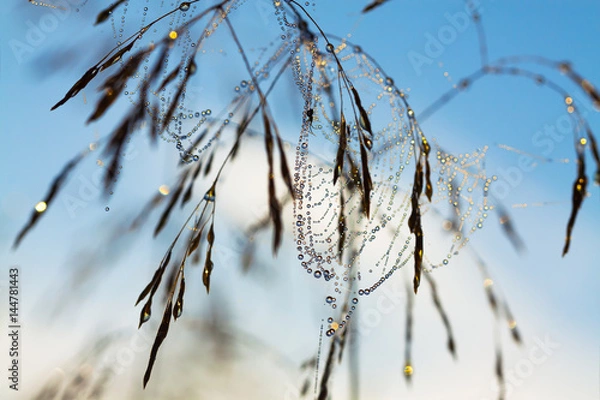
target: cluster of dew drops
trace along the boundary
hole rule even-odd
[[[355,296],[351,301],[352,304],[346,314],[339,323],[335,321],[333,317],[328,317],[327,321],[329,325],[329,328],[326,332],[326,336],[330,337],[334,335],[337,330],[344,328],[345,324],[351,319],[354,312],[359,301]],[[335,305],[336,298],[330,296],[326,296],[326,303],[330,304],[332,308],[336,309],[336,303]]]

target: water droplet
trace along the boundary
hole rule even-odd
[[[41,201],[35,205],[35,209],[38,213],[42,213],[43,212],[47,209],[47,205],[45,202]]]
[[[188,2],[184,2],[180,4],[179,9],[179,10],[184,11],[185,11],[189,10],[190,6],[190,3]]]
[[[105,207],[105,211],[107,212],[111,209],[109,207]]]
[[[208,202],[213,202],[215,199],[215,197],[208,192],[204,195],[204,200]]]
[[[179,318],[182,314],[183,309],[182,304],[183,303],[179,300],[177,300],[175,306],[174,305],[173,315],[175,319]]]
[[[151,313],[145,310],[144,311],[142,315],[141,322],[144,323],[148,321],[150,319]]]
[[[170,191],[170,188],[166,185],[160,185],[158,189],[159,193],[164,196],[168,195]]]

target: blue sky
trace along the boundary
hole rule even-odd
[[[80,95],[55,112],[48,111],[80,75],[114,42],[110,26],[91,27],[99,7],[92,3],[69,1],[68,11],[58,15],[44,7],[32,7],[25,0],[12,2],[2,10],[1,38],[0,177],[0,254],[4,267],[19,265],[22,272],[22,312],[25,328],[23,386],[31,393],[57,366],[68,372],[68,358],[96,332],[118,328],[133,336],[138,310],[131,307],[140,289],[151,275],[175,226],[154,242],[147,234],[105,251],[109,261],[83,291],[96,290],[77,304],[65,306],[70,312],[51,321],[45,306],[69,287],[69,279],[81,253],[98,248],[115,223],[142,204],[152,190],[174,177],[174,150],[169,143],[152,151],[144,140],[134,141],[122,183],[108,202],[100,198],[93,183],[98,170],[93,157],[76,172],[62,194],[83,198],[85,205],[73,212],[59,199],[16,252],[10,251],[11,241],[64,163],[118,122],[118,111],[94,125],[83,124],[94,106]],[[511,305],[526,343],[519,349],[504,338],[507,370],[518,371],[546,338],[561,344],[524,379],[515,372],[510,399],[598,398],[599,301],[598,288],[599,188],[590,183],[589,194],[579,215],[570,252],[564,259],[561,255],[575,169],[571,135],[548,136],[548,129],[560,129],[566,114],[564,100],[549,90],[520,77],[488,77],[471,87],[422,124],[426,134],[454,152],[467,152],[489,145],[486,169],[511,186],[503,201],[528,249],[517,255],[493,219],[473,239],[472,245],[486,260],[493,278]],[[494,399],[492,360],[492,319],[486,305],[480,277],[467,251],[452,265],[436,273],[458,339],[459,361],[454,364],[443,348],[443,330],[424,293],[419,301],[414,361],[419,370],[409,391],[401,376],[404,302],[365,337],[362,352],[365,398],[386,399],[403,395],[417,399]],[[480,66],[474,23],[461,20],[465,10],[463,1],[390,1],[368,15],[359,14],[364,2],[328,1],[308,7],[325,31],[346,36],[369,52],[409,95],[417,117],[431,102]],[[261,238],[259,256],[266,278],[246,278],[232,265],[214,275],[215,294],[232,308],[234,325],[258,337],[266,337],[273,347],[298,363],[317,345],[320,320],[327,314],[321,303],[326,290],[307,277],[297,264],[290,237],[276,261],[269,261],[269,238]],[[539,55],[555,60],[567,60],[589,81],[599,86],[598,49],[600,4],[596,1],[481,1],[480,6],[491,60],[508,55]],[[584,111],[598,137],[600,116],[580,90],[555,71],[526,65],[564,85]],[[244,4],[266,33],[247,22],[258,38],[278,35],[267,0]],[[292,368],[271,388],[255,388],[257,398],[282,398],[281,393],[298,385]],[[221,206],[226,219],[221,228],[225,239],[244,217],[239,203],[230,200]],[[499,148],[500,143],[553,161],[539,163],[531,172],[519,168],[519,154]],[[117,380],[125,388],[130,380],[138,384],[148,351],[136,353],[136,364]],[[239,249],[234,239],[223,241],[219,257],[222,265],[236,261]],[[207,302],[199,284],[188,303],[196,315],[206,315]],[[241,180],[230,179],[223,191],[236,199],[236,188],[253,183],[251,175]],[[294,141],[298,129],[292,119],[281,124],[287,140]],[[335,390],[344,399],[347,376],[341,367]],[[174,325],[170,339],[185,338],[184,324]],[[164,365],[177,365],[178,360],[163,348]],[[273,373],[277,368],[268,362],[254,373]],[[261,200],[250,195],[245,205],[250,210]],[[375,308],[377,299],[369,299],[360,306]],[[251,353],[237,368],[249,363],[257,355]],[[186,353],[172,344],[173,355]],[[235,78],[223,75],[227,88]],[[59,62],[52,62],[51,54],[60,54]],[[525,202],[529,207],[511,208]]]

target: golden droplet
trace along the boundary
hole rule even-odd
[[[93,142],[89,144],[89,150],[91,151],[95,151],[97,148],[97,143],[95,142]]]
[[[580,138],[580,144],[582,145],[586,145],[587,143],[587,139],[585,138]]]
[[[449,231],[453,228],[453,224],[452,221],[448,220],[445,220],[442,225],[442,227],[445,231]]]
[[[571,105],[573,103],[573,99],[569,96],[568,95],[565,99],[565,103],[568,105]]]
[[[493,280],[489,278],[485,279],[483,284],[485,288],[487,288],[493,285]]]
[[[38,213],[42,213],[42,212],[46,211],[47,207],[47,205],[44,201],[40,201],[35,205],[35,209]]]
[[[509,324],[509,328],[511,329],[515,329],[517,325],[517,322],[515,320],[511,319],[508,323]]]
[[[168,195],[170,192],[170,190],[168,186],[166,185],[161,185],[158,189],[159,193],[164,196]]]
[[[332,322],[331,325],[331,329],[336,330],[339,328],[339,324],[336,322]]]
[[[409,364],[407,364],[404,369],[404,374],[407,376],[411,376],[413,373],[413,367]]]
[[[175,319],[179,318],[182,314],[182,302],[179,300],[178,299],[173,310],[173,315]]]
[[[574,107],[572,106],[568,106],[567,108],[567,112],[569,113],[573,113],[574,111]]]
[[[177,39],[178,35],[178,34],[175,30],[169,32],[169,38],[173,40]]]
[[[147,322],[150,318],[151,315],[150,312],[146,311],[144,311],[142,317],[142,322]]]

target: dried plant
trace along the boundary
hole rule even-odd
[[[150,320],[156,293],[162,286],[166,294],[162,315],[142,383],[146,386],[172,322],[183,316],[187,265],[202,263],[202,280],[208,295],[214,270],[213,251],[220,244],[215,225],[219,217],[219,188],[226,169],[239,153],[243,141],[252,136],[262,138],[267,166],[267,214],[247,230],[248,239],[243,263],[245,271],[252,267],[252,237],[272,228],[271,252],[276,255],[284,241],[285,215],[293,215],[292,231],[300,266],[319,280],[337,282],[326,302],[333,308],[325,331],[330,347],[315,385],[317,399],[330,399],[335,360],[342,361],[345,349],[358,345],[349,327],[361,296],[369,296],[407,264],[413,265],[412,290],[416,295],[425,276],[436,309],[446,331],[448,351],[456,358],[457,350],[451,324],[431,272],[446,265],[469,241],[470,236],[481,228],[490,210],[497,210],[505,233],[518,251],[524,246],[506,210],[488,194],[495,177],[488,176],[482,166],[486,148],[462,156],[444,151],[442,145],[430,140],[420,124],[465,90],[488,76],[503,75],[528,79],[556,93],[574,121],[577,169],[563,255],[568,252],[574,226],[587,192],[586,154],[590,152],[596,164],[595,182],[600,183],[600,160],[594,133],[566,88],[537,71],[520,67],[523,62],[560,71],[570,83],[575,83],[596,107],[600,106],[599,92],[568,63],[537,57],[507,57],[490,62],[481,17],[475,7],[471,7],[479,38],[481,66],[420,113],[412,109],[407,95],[367,51],[346,39],[325,32],[304,5],[294,0],[273,1],[273,16],[280,22],[282,39],[268,47],[269,57],[253,59],[234,21],[246,1],[226,0],[209,3],[186,0],[126,37],[79,78],[51,110],[63,106],[91,84],[98,82],[100,94],[87,124],[99,120],[125,96],[133,103],[109,136],[99,143],[108,161],[104,177],[106,194],[114,190],[122,167],[122,155],[127,142],[140,131],[147,131],[153,143],[161,139],[176,144],[180,172],[169,193],[154,194],[130,227],[139,230],[153,210],[165,205],[154,229],[154,237],[163,231],[177,205],[185,208],[193,199],[194,187],[204,185],[203,197],[194,205],[165,252],[153,276],[135,302],[141,305],[139,328]],[[188,110],[186,95],[201,64],[199,55],[217,35],[235,49],[245,76],[228,105],[214,117],[211,110]],[[289,163],[289,141],[281,134],[271,95],[285,74],[292,75],[303,103],[294,159]],[[450,204],[452,244],[445,258],[437,261],[425,245],[424,219],[435,212],[438,203]],[[508,321],[514,341],[522,341],[506,302],[486,282],[485,289],[493,314]],[[414,310],[412,293],[406,308],[405,377],[411,378]],[[68,163],[52,184],[43,201],[49,207],[71,173],[88,153],[83,152]],[[98,12],[95,24],[105,24],[130,2],[118,1]],[[368,256],[380,277],[368,284],[361,277],[361,261]],[[16,248],[42,215],[37,209],[15,239]],[[503,384],[502,355],[499,343],[495,368],[498,381]],[[317,149],[327,144],[336,147],[327,159],[319,158]],[[385,6],[386,0],[367,2],[363,13]],[[198,121],[191,129],[183,128],[185,118]],[[482,261],[478,263],[486,280],[490,276]],[[319,369],[319,357],[310,365]],[[309,380],[301,392],[308,394]],[[337,297],[344,299],[338,309]]]

